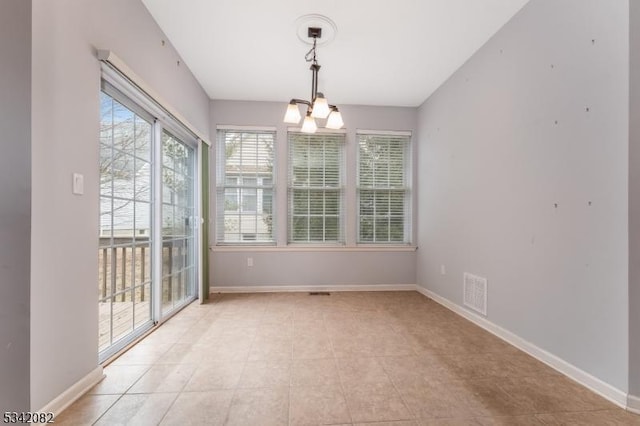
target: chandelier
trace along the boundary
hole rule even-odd
[[[298,105],[303,104],[307,106],[305,117],[301,128],[301,132],[306,133],[315,133],[317,129],[316,119],[326,119],[325,127],[329,129],[340,129],[344,124],[341,115],[336,105],[330,105],[322,92],[318,92],[318,73],[321,67],[317,62],[316,55],[316,47],[317,39],[321,38],[322,34],[322,28],[316,27],[308,27],[308,37],[313,39],[313,47],[309,50],[305,56],[305,60],[311,63],[310,69],[312,74],[311,101],[303,100],[294,98],[290,100],[284,119],[284,123],[294,124],[298,124],[302,117]]]

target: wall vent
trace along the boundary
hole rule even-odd
[[[480,313],[485,316],[487,315],[487,279],[465,272],[464,275],[464,294],[463,301],[464,305]]]

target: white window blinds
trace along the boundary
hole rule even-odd
[[[274,243],[274,211],[273,207],[274,191],[274,157],[275,131],[218,130],[217,173],[217,242],[221,244],[228,243],[239,244]]]
[[[309,134],[290,132],[288,136],[289,154],[289,188],[288,192],[289,214],[288,242],[293,243],[342,243],[344,239],[342,230],[343,200],[343,153],[345,138],[344,134],[323,133]]]
[[[395,134],[391,133],[387,134],[357,133],[358,147],[358,243],[383,243],[406,244],[410,243],[410,209],[409,182],[410,170],[409,151],[410,135],[402,133]]]

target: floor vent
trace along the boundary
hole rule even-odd
[[[463,301],[464,305],[480,313],[485,316],[487,315],[487,279],[465,272],[464,275],[464,299]]]
[[[312,296],[328,296],[331,294],[328,292],[309,292],[309,295]]]

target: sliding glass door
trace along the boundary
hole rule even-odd
[[[192,300],[196,294],[196,240],[195,235],[196,221],[194,182],[195,150],[167,131],[163,131],[162,136],[162,277],[162,315],[170,312]]]
[[[161,120],[110,84],[105,81],[100,96],[100,216],[98,262],[99,360],[104,361],[151,328],[197,297],[198,257],[199,242],[196,230],[199,229],[196,190],[197,155],[195,139],[169,121]]]

